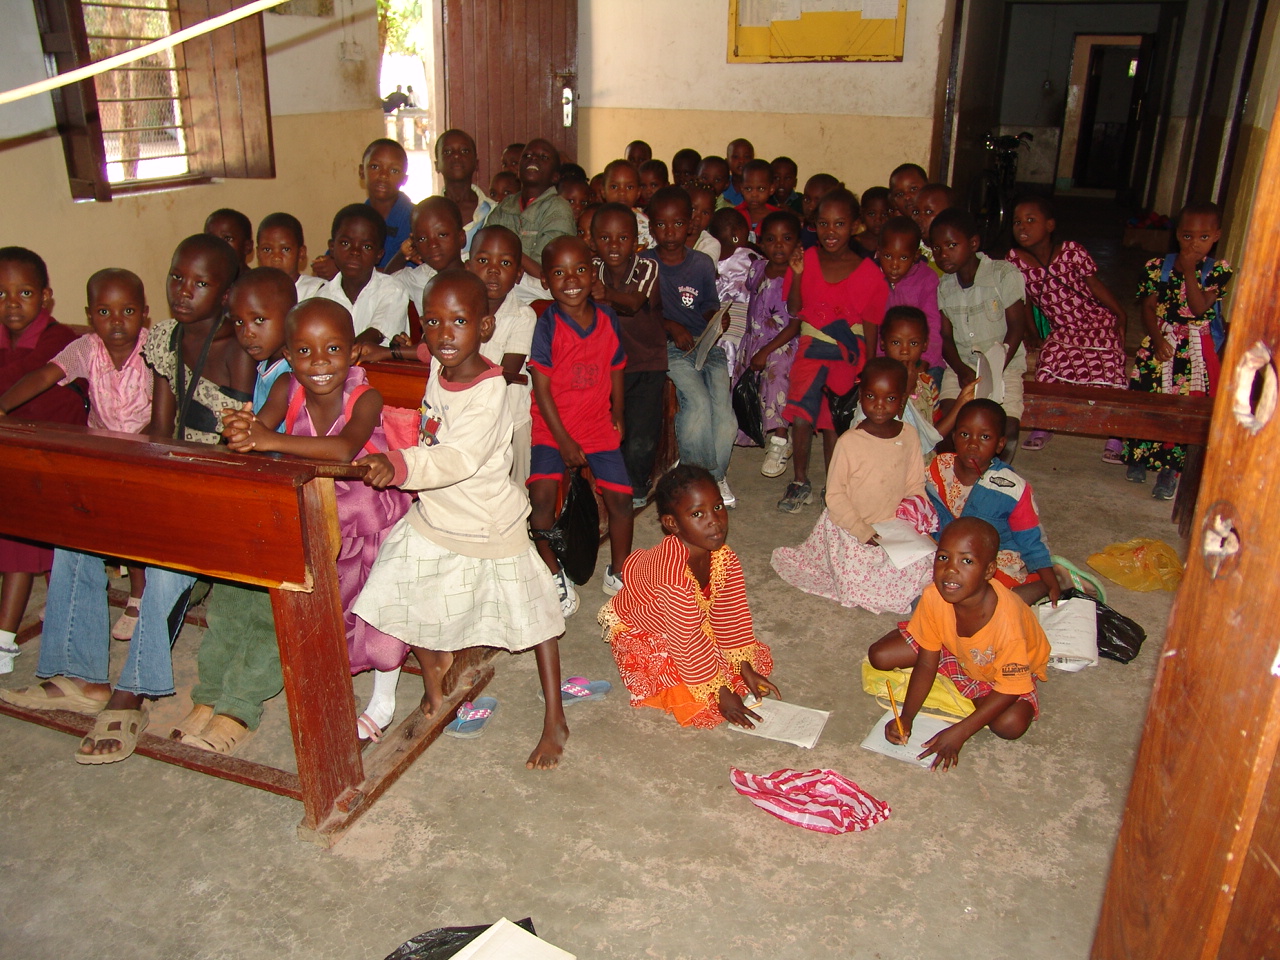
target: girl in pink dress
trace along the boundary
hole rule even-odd
[[[1014,210],[1013,233],[1016,245],[1006,257],[1023,273],[1028,297],[1048,318],[1052,328],[1039,354],[1035,379],[1044,383],[1058,382],[1086,386],[1126,388],[1124,341],[1126,313],[1098,276],[1096,263],[1083,247],[1072,241],[1058,242],[1052,237],[1057,224],[1047,199],[1035,197],[1019,201]],[[1021,443],[1024,449],[1039,450],[1047,443],[1052,434],[1036,429]],[[1122,463],[1120,440],[1114,438],[1108,441],[1102,457],[1108,463]]]
[[[388,447],[381,421],[382,397],[368,383],[364,368],[351,366],[354,332],[349,313],[339,303],[311,299],[293,310],[288,319],[286,350],[293,373],[278,379],[258,416],[241,411],[226,416],[223,431],[232,450],[288,453],[309,458],[350,462],[358,456],[387,451]],[[374,668],[381,676],[375,686],[378,708],[371,704],[356,722],[361,738],[377,741],[394,714],[394,684],[408,649],[403,642],[377,630],[351,612],[386,535],[407,510],[412,498],[398,489],[376,490],[355,479],[334,481],[341,541],[337,569],[352,675]],[[387,685],[390,692],[390,711],[384,703]],[[283,421],[285,434],[274,431]]]

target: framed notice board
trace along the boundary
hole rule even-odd
[[[728,62],[897,61],[902,60],[907,0],[729,0]]]

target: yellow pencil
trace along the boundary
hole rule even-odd
[[[886,687],[893,712],[896,726],[899,737],[905,741],[905,737],[901,723],[900,716],[890,681],[886,679]]]

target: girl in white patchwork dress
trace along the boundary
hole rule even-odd
[[[376,628],[409,644],[421,667],[425,691],[422,710],[432,717],[445,703],[443,681],[457,651],[476,646],[498,647],[514,652],[534,648],[546,705],[542,736],[525,766],[548,769],[557,765],[569,732],[562,709],[558,639],[565,627],[554,581],[529,540],[526,523],[530,507],[526,495],[511,478],[513,426],[502,369],[480,355],[480,344],[494,329],[485,287],[478,277],[461,270],[444,270],[434,278],[424,294],[422,358],[431,364],[423,406],[419,446],[363,458],[356,462],[369,468],[365,482],[375,487],[395,486],[418,493],[418,501],[387,535],[353,612]]]

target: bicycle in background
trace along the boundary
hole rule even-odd
[[[1013,196],[1020,148],[1033,142],[1033,134],[1023,131],[1015,136],[987,133],[985,147],[989,154],[989,164],[972,182],[969,193],[969,209],[978,222],[982,239],[982,249],[987,250],[994,246],[1011,226]]]

